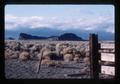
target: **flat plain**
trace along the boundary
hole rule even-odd
[[[89,42],[87,41],[48,41],[30,40],[6,40],[5,43],[5,77],[8,79],[37,79],[35,78],[44,79],[90,79],[90,71],[89,52]],[[105,75],[100,75],[101,78],[112,78],[114,74],[114,69],[106,68],[107,67],[102,66],[102,73],[106,73],[107,75],[103,74]],[[107,44],[107,46],[110,46],[111,44],[115,44],[112,42],[99,42],[102,44]],[[108,61],[112,59],[114,59],[114,57],[112,58],[107,56],[103,56],[102,59],[108,59]],[[39,73],[36,72],[40,63],[39,64],[40,59],[42,59],[40,68]],[[107,73],[108,69],[109,69],[109,73],[107,74]]]

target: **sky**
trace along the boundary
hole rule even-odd
[[[49,28],[50,29],[62,31],[73,30],[77,30],[89,32],[103,32],[101,31],[108,33],[114,34],[114,6],[112,5],[6,5],[5,8],[5,31],[16,31],[23,30],[23,31],[27,29],[28,31],[31,29],[37,30],[41,29],[45,29]]]

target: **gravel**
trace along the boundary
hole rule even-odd
[[[77,79],[86,78],[90,78],[90,77],[87,73],[88,72],[84,72],[86,74],[82,74],[78,76],[67,76],[67,74],[77,74],[84,73],[82,72],[81,72],[84,67],[88,67],[81,61],[80,63],[68,62],[70,63],[62,62],[64,63],[63,67],[48,67],[44,65],[42,65],[40,70],[38,74],[37,72],[36,74],[37,66],[38,61],[36,60],[21,61],[17,59],[7,59],[9,60],[5,60],[5,75],[6,79],[38,79],[36,78],[41,79],[64,79],[62,78],[67,79],[71,79],[69,78]],[[87,70],[89,73],[89,68],[87,68]]]

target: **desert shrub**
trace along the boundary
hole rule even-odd
[[[8,46],[9,42],[7,41],[5,41],[5,47],[6,49],[9,48],[9,44]]]
[[[51,60],[52,59],[48,56],[45,56],[43,59]]]
[[[20,53],[19,58],[20,60],[24,61],[29,59],[30,58],[30,54],[28,52],[24,51],[25,52]]]
[[[21,44],[18,42],[16,42],[13,48],[15,51],[19,51],[20,49]]]
[[[65,47],[62,52],[61,50],[61,52],[63,55],[67,54],[67,49]]]
[[[42,65],[46,65],[48,67],[63,67],[63,65],[60,61],[56,61],[47,59],[43,59],[41,62]]]
[[[31,49],[36,50],[38,48],[36,46],[38,45],[34,43],[35,44],[31,43],[24,43],[24,48],[30,49],[33,50]]]
[[[72,47],[76,48],[78,46],[76,44]]]
[[[73,48],[69,47],[68,46],[67,53],[72,54],[73,54]]]
[[[86,53],[85,48],[81,48],[80,51],[80,53],[81,57],[85,57]]]
[[[29,52],[31,50],[28,48],[27,47],[24,43],[24,45],[21,45],[20,48],[20,52],[27,51],[25,52]]]
[[[76,53],[75,55],[74,53],[74,57],[79,57],[79,59],[81,55],[78,53]]]
[[[64,61],[69,62],[73,60],[73,55],[71,54],[65,54],[64,57]]]
[[[40,59],[41,59],[42,54],[40,53],[38,53],[37,58]]]
[[[67,48],[67,46],[63,46],[65,45],[61,46],[61,50],[63,51],[63,49]]]
[[[42,65],[47,65],[48,63],[48,62],[52,61],[48,59],[43,59],[41,62]]]
[[[27,48],[29,47],[28,44],[24,44],[24,47]]]
[[[43,56],[40,52],[38,55],[37,55],[39,60],[41,59],[39,58],[43,59],[46,59],[51,60],[50,56],[48,55]],[[43,57],[41,57],[41,56],[42,56]]]
[[[31,48],[29,48],[31,56],[31,58],[37,57],[37,56],[41,50],[42,48],[42,46],[38,44],[33,45]]]
[[[63,51],[63,55],[66,54],[72,54],[72,48],[70,47],[66,47],[68,48],[64,48]]]
[[[57,56],[57,55],[55,51],[52,51],[51,54],[50,58],[52,59],[50,60],[61,60],[62,58],[62,56]]]
[[[43,56],[43,52],[48,49],[46,47],[42,47],[42,49],[41,49],[39,54],[41,54],[37,56]]]
[[[55,48],[57,56],[60,56],[61,46],[61,45],[62,44],[58,43],[56,44],[56,48]]]
[[[70,46],[69,45],[68,43],[57,43],[56,46],[56,53],[59,57],[60,56],[64,53],[61,54],[61,51],[64,51],[62,50],[66,48]]]
[[[17,59],[19,56],[19,51],[15,51],[11,50],[9,48],[5,50],[5,59]]]
[[[42,59],[49,58],[52,60],[52,59],[56,57],[56,53],[52,51],[48,48],[47,47],[43,47],[40,52],[38,56],[38,57],[42,56]]]
[[[17,59],[19,56],[19,52],[17,50],[16,52],[11,50],[7,51],[5,51],[5,59]]]
[[[45,47],[45,43],[41,43],[42,48]]]
[[[52,51],[56,51],[56,44],[54,43],[50,43],[49,46],[50,50]]]
[[[33,45],[30,49],[31,52],[34,52],[36,49],[35,45],[34,47]]]
[[[38,44],[35,44],[36,48],[36,51],[40,51],[42,49],[42,45]]]
[[[20,58],[19,57],[19,51],[15,51],[15,53],[14,51],[11,57],[9,58],[14,59]]]
[[[62,49],[60,52],[60,56],[63,56],[64,53]]]
[[[85,45],[82,43],[78,44],[76,47],[77,51],[78,51]]]
[[[55,67],[56,65],[55,61],[52,60],[47,63],[48,67]]]
[[[41,62],[41,64],[46,65],[49,67],[55,66],[55,64],[56,66],[55,61],[46,59],[43,59]]]
[[[45,51],[44,50],[43,55],[44,60],[46,58],[50,58],[50,60],[61,60],[62,59],[59,55],[58,57],[54,51]]]
[[[85,57],[84,60],[85,64],[90,65],[90,58],[89,57]]]
[[[63,63],[60,61],[55,61],[55,67],[63,67]]]
[[[51,43],[48,45],[53,46],[55,47],[57,45],[55,43]]]
[[[39,52],[41,48],[38,44],[34,45],[30,48],[30,51],[34,53],[34,52],[38,51]]]
[[[74,47],[72,50],[73,55],[74,54],[78,53],[77,52],[77,51]]]
[[[85,56],[88,57],[90,56],[89,52],[86,52]]]
[[[38,59],[38,56],[39,52],[37,51],[33,53],[30,53],[30,57],[33,59]]]
[[[43,53],[43,57],[48,56],[49,58],[52,54],[52,51],[48,50],[45,50]]]
[[[52,46],[48,43],[46,43],[45,46],[45,48],[51,50]]]
[[[30,48],[34,46],[34,44],[30,43],[28,44],[28,48]]]
[[[76,50],[79,51],[80,50],[80,46],[76,46]]]
[[[70,43],[69,42],[68,47],[72,47],[73,49],[74,45],[75,44]]]
[[[60,45],[68,47],[71,45],[68,43],[63,43]]]
[[[48,46],[51,51],[55,51],[55,49],[56,51],[55,46],[52,46],[50,45]]]
[[[6,47],[8,47],[10,49],[15,51],[20,50],[20,48],[21,44],[19,42],[11,41],[7,43],[6,42]]]
[[[77,63],[81,60],[80,59],[79,57],[74,57],[74,59],[73,59],[75,63]]]
[[[13,51],[8,48],[8,49],[5,50],[5,59],[9,59],[13,54]]]

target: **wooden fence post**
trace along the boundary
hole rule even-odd
[[[91,73],[90,71],[92,79],[99,79],[99,68],[100,70],[99,65],[99,58],[98,47],[99,49],[98,40],[98,36],[95,34],[90,34],[89,40],[90,54],[90,60],[91,62],[90,67]]]
[[[98,43],[98,58],[99,68],[99,72],[101,72],[101,53],[99,51],[101,48],[101,43]]]

